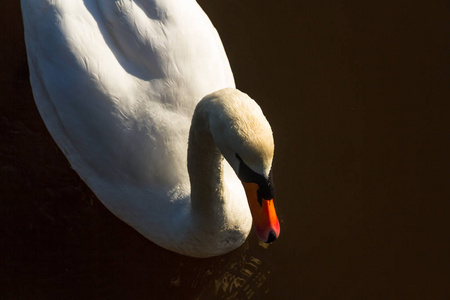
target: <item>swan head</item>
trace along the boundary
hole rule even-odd
[[[274,142],[271,128],[259,105],[247,95],[235,89],[224,89],[207,96],[211,102],[212,109],[209,114],[210,131],[219,150],[234,170],[244,187],[252,216],[255,230],[260,240],[266,243],[271,243],[279,236],[280,228],[273,201],[274,197],[274,189],[271,170],[274,152]]]

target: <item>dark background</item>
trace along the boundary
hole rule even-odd
[[[144,299],[450,299],[449,149],[450,127],[447,121],[449,96],[450,7],[447,1],[327,1],[201,0],[201,4],[219,31],[228,54],[238,87],[258,100],[273,128],[276,145],[274,168],[277,195],[276,204],[282,227],[280,239],[267,249],[260,247],[253,233],[241,248],[221,257],[200,260],[184,257],[159,248],[109,213],[74,172],[47,132],[33,101],[28,76],[19,1],[8,1],[2,4],[1,16],[0,178],[0,298],[5,299]]]

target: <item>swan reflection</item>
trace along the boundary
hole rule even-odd
[[[246,241],[242,247],[236,251],[224,257],[214,259],[206,268],[194,267],[194,274],[192,274],[191,266],[182,262],[170,282],[171,287],[177,289],[181,289],[190,295],[189,289],[194,295],[193,299],[253,299],[258,298],[258,295],[269,293],[268,279],[271,273],[264,261],[256,256],[255,251],[250,250],[250,242]]]

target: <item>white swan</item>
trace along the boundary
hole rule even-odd
[[[265,242],[271,242],[279,236],[279,225],[273,204],[273,191],[271,172],[274,146],[271,128],[258,105],[245,94],[235,89],[232,73],[218,34],[195,0],[21,0],[30,75],[34,97],[45,124],[75,170],[110,211],[155,243],[169,250],[195,257],[205,257],[223,254],[240,246],[245,240],[252,226],[252,215],[258,237]]]

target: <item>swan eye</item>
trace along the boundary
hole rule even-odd
[[[260,189],[258,189],[257,192],[257,200],[260,206],[261,208],[262,206],[262,199],[263,199],[260,191],[262,190]]]
[[[268,178],[266,178],[262,175],[255,172],[247,166],[240,156],[236,152],[236,157],[240,162],[238,174],[238,177],[241,181],[249,183],[255,183],[259,185],[258,194],[258,201],[262,206],[262,199],[269,200],[274,199],[274,187],[272,177],[272,171],[269,172]]]

